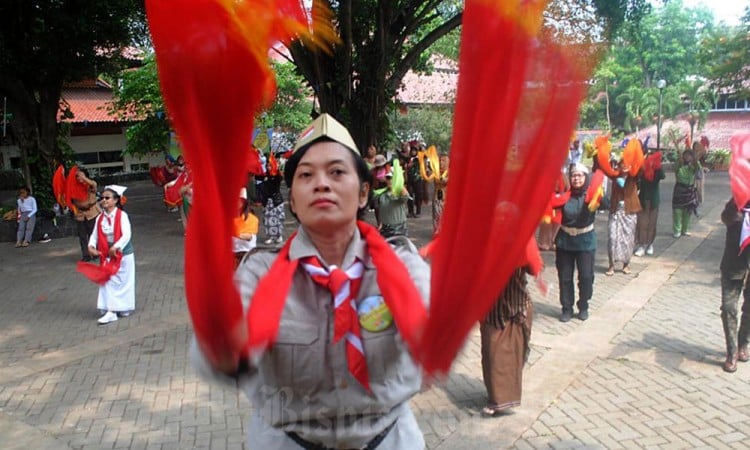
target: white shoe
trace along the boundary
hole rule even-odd
[[[647,249],[646,250],[646,254],[650,256],[654,254],[654,252],[653,245],[649,245]]]
[[[118,320],[118,317],[116,313],[111,311],[106,312],[101,318],[99,318],[97,322],[101,325],[110,323]]]
[[[283,235],[282,237],[281,235],[276,238],[276,243],[280,244],[281,243],[284,241]]]
[[[634,255],[635,256],[640,257],[644,255],[645,251],[643,246],[640,246],[635,250]]]
[[[274,243],[274,238],[273,239],[272,237],[267,239],[264,241],[264,245],[265,244],[269,245]]]

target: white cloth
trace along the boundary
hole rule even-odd
[[[232,236],[233,252],[238,253],[248,252],[254,249],[257,245],[257,235],[253,235],[252,239],[248,240],[241,239],[237,237]]]
[[[133,311],[135,308],[135,265],[134,254],[123,255],[118,272],[111,277],[105,284],[99,287],[97,303],[97,309],[116,312]]]
[[[114,229],[115,214],[117,210],[115,207],[110,214],[103,210],[96,219],[94,230],[89,239],[89,246],[96,248],[98,241],[98,228],[101,221],[102,230],[110,245],[114,244],[114,248],[121,250],[129,243],[132,235],[132,230],[128,215],[123,210],[121,213],[121,219],[120,224],[122,235],[118,241],[114,242]]]

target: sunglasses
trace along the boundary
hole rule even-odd
[[[110,196],[109,196],[102,196],[101,198],[104,200],[109,200],[114,198]]]

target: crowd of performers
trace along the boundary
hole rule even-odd
[[[401,151],[381,154],[374,145],[369,146],[363,159],[373,180],[369,208],[374,214],[376,225],[384,237],[408,236],[407,219],[420,218],[423,206],[431,205],[434,236],[438,233],[447,187],[449,157],[445,154],[438,154],[436,147],[427,148],[417,141],[403,142]],[[257,211],[261,209],[262,219],[257,219],[262,223],[265,236],[263,244],[278,246],[284,242],[284,228],[287,207],[282,194],[282,183],[286,161],[291,155],[292,151],[264,153],[252,148],[253,159],[249,168],[247,187],[243,192],[241,214],[254,215],[253,208]],[[153,183],[164,188],[164,203],[171,212],[179,212],[181,221],[186,230],[192,195],[192,178],[190,169],[181,155],[176,158],[166,156],[164,165],[150,168]],[[252,240],[252,249],[258,245],[256,232]]]
[[[613,276],[619,263],[623,274],[630,274],[629,264],[632,256],[653,255],[660,198],[659,182],[666,177],[662,165],[662,152],[636,139],[623,142],[621,156],[615,156],[608,136],[599,136],[584,150],[577,139],[572,143],[568,157],[539,230],[540,250],[555,250],[562,310],[560,321],[567,322],[574,316],[574,295],[573,272],[578,269],[578,318],[585,321],[589,316],[588,305],[593,292],[596,237],[594,226],[597,211],[608,212],[607,241],[608,267],[604,275]],[[697,215],[702,186],[696,182],[703,179],[704,170],[699,161],[705,157],[708,141],[703,137],[702,142],[689,143],[677,152],[675,166],[676,182],[672,202],[674,239],[689,235],[690,216]],[[585,166],[582,162],[586,155],[592,159],[592,168]]]
[[[392,283],[416,286],[414,302],[421,304],[429,297],[429,267],[407,238],[407,219],[419,216],[431,191],[434,236],[440,232],[440,216],[448,185],[448,157],[413,141],[387,158],[371,146],[363,158],[341,124],[335,132],[326,131],[312,140],[298,142],[295,150],[282,155],[258,156],[261,169],[238,194],[232,245],[242,301],[255,302],[270,288],[260,282],[268,276],[289,291],[276,337],[276,346],[251,366],[238,368],[229,379],[193,345],[192,356],[204,376],[237,381],[257,406],[249,428],[253,436],[298,445],[349,445],[354,448],[384,441],[386,448],[420,447],[422,438],[407,402],[421,387],[420,374],[394,333],[383,333],[400,320],[376,280],[380,264],[403,264],[406,270]],[[652,255],[659,204],[659,182],[665,178],[661,152],[632,139],[616,158],[607,137],[599,137],[587,152],[574,141],[539,230],[539,240],[530,240],[524,263],[518,266],[495,304],[480,323],[483,377],[489,399],[481,415],[493,418],[520,404],[523,368],[528,357],[533,311],[526,275],[539,275],[542,265],[539,250],[555,250],[563,323],[572,319],[576,306],[579,320],[587,320],[593,291],[596,244],[595,220],[598,212],[608,212],[608,277],[614,274],[617,262],[627,275],[631,256]],[[135,311],[135,264],[130,220],[122,209],[124,187],[111,185],[97,195],[97,185],[82,168],[72,169],[59,201],[69,206],[77,222],[82,255],[79,271],[100,285],[96,307],[103,313],[97,323],[108,324]],[[746,361],[750,319],[746,303],[742,320],[738,322],[737,297],[747,286],[748,264],[736,251],[740,234],[745,232],[748,211],[729,201],[721,218],[727,226],[727,245],[722,264],[722,318],[727,338],[726,372],[736,370],[737,361]],[[325,392],[336,392],[354,410],[378,411],[376,420],[342,426],[335,436],[299,420],[289,424],[282,412],[271,406],[286,386],[302,396],[292,396],[290,408],[320,412],[330,400]],[[689,236],[690,216],[697,213],[699,189],[695,182],[704,174],[699,161],[707,144],[698,143],[678,153],[673,201],[674,237]],[[340,345],[329,355],[339,376],[327,377],[326,358],[320,358],[335,341],[317,338],[328,335],[325,303],[345,291],[333,274],[343,275],[350,298],[366,298],[357,308],[358,326],[335,331],[360,345]],[[179,210],[186,226],[192,200],[192,173],[181,156],[161,167],[154,181],[163,185],[165,205]],[[284,257],[275,252],[255,252],[261,222],[251,208],[261,205],[267,245],[283,244],[286,205],[280,189],[283,180],[289,189],[289,208],[300,225],[280,253],[300,262],[306,277],[289,279],[268,271]],[[391,256],[369,254],[379,247],[372,233],[379,234],[396,250]],[[349,372],[365,390],[345,391],[345,372]],[[357,220],[369,209],[375,214],[375,228]],[[28,192],[22,192],[18,204],[28,202]],[[386,371],[380,358],[385,354],[390,362]],[[592,158],[593,168],[582,163],[586,155]],[[576,303],[574,274],[577,269],[578,298]],[[395,370],[400,381],[394,386],[391,373]],[[322,381],[339,385],[321,388]],[[310,408],[310,401],[320,403],[320,408]],[[359,348],[359,364],[352,364]]]

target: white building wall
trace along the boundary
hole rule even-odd
[[[122,152],[126,145],[126,139],[124,134],[117,135],[108,135],[74,136],[68,137],[68,142],[75,154],[79,154],[101,152]],[[134,157],[130,155],[126,155],[116,158],[119,160],[113,162],[97,164],[83,164],[88,169],[96,169],[106,167],[114,168],[114,170],[121,169],[117,171],[129,172],[141,170],[147,170],[152,166],[163,165],[164,161],[164,156],[160,152],[142,157]],[[11,158],[20,157],[20,151],[16,145],[11,146],[0,146],[0,167],[7,169],[11,168],[10,163]]]

